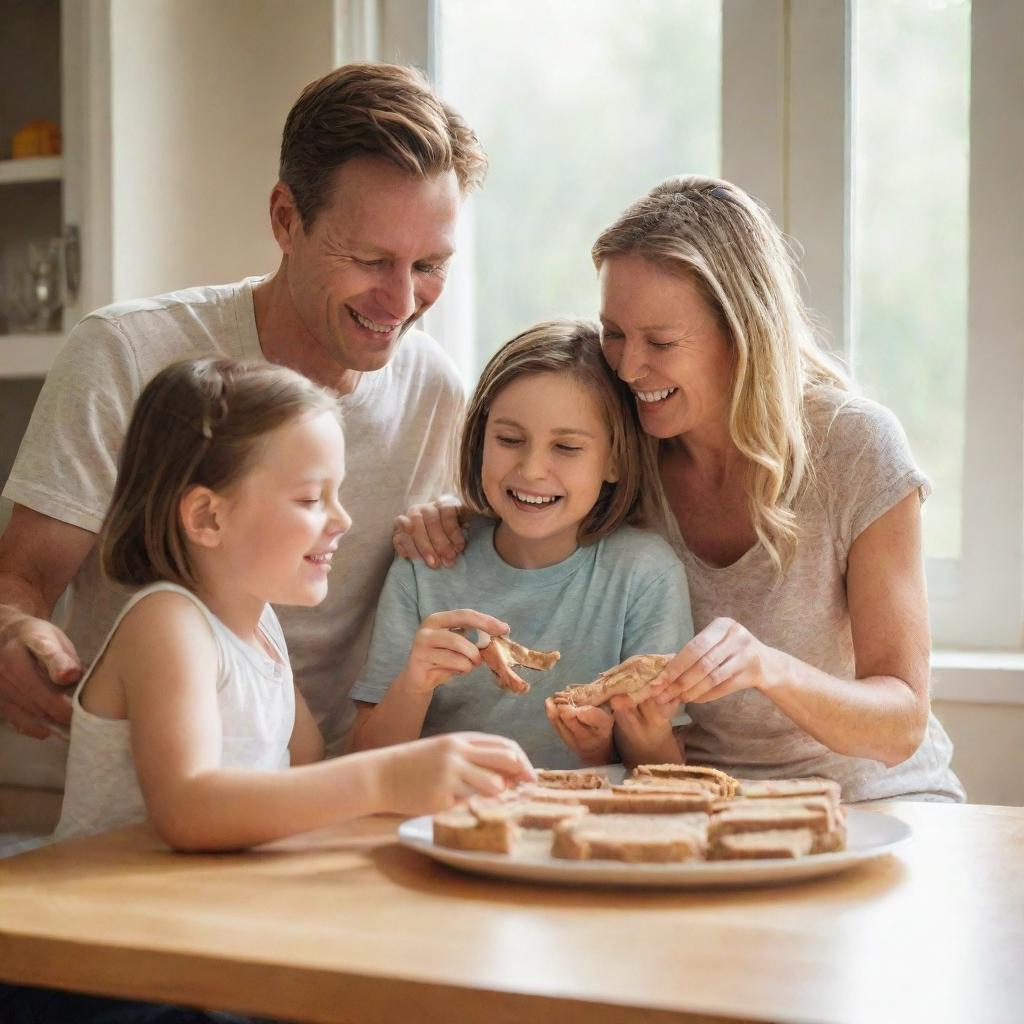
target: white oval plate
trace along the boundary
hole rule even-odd
[[[552,884],[587,885],[702,887],[786,882],[828,875],[890,853],[910,841],[913,832],[906,822],[880,813],[849,808],[847,821],[848,839],[846,851],[788,859],[768,859],[752,861],[704,861],[669,864],[629,864],[609,860],[575,861],[550,857],[550,832],[526,831],[519,850],[513,855],[464,851],[434,845],[430,815],[404,821],[398,829],[399,842],[442,863],[474,874]]]

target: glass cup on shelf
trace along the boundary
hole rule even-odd
[[[8,334],[22,331],[43,333],[60,330],[65,291],[64,244],[62,238],[46,238],[8,245],[3,252],[3,282],[0,294],[0,309]]]

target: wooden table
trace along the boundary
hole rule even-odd
[[[903,803],[877,807],[912,824],[916,839],[900,853],[826,879],[775,888],[691,891],[618,891],[544,887],[484,880],[454,872],[392,843],[397,819],[366,819],[243,855],[173,855],[143,827],[52,847],[0,862],[0,979],[273,1015],[310,1022],[462,1022],[568,1024],[738,1021],[992,1024],[1024,1020],[1024,809]]]

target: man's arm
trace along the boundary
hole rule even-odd
[[[73,646],[63,632],[48,621],[56,603],[97,541],[95,534],[16,504],[9,522],[0,539],[0,713],[18,732],[42,739],[50,735],[50,724],[67,725],[70,721],[70,701],[60,688],[78,681],[83,669]]]

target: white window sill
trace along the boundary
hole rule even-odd
[[[954,702],[1017,705],[1024,705],[1024,652],[934,650],[931,657],[931,690],[933,699]]]

